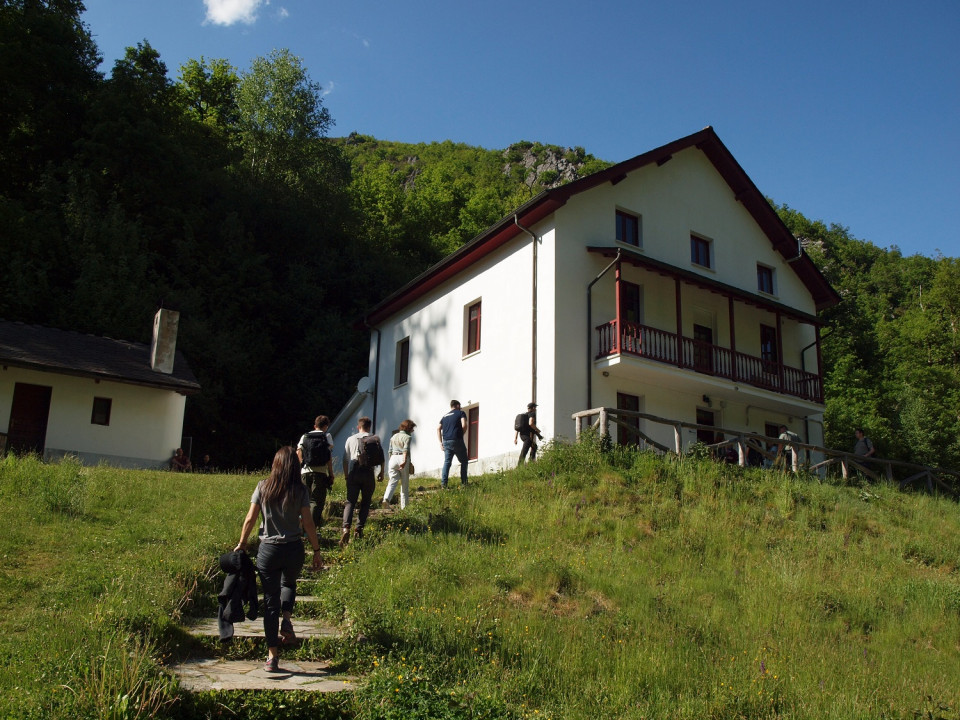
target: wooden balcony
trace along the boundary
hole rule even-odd
[[[666,331],[638,324],[625,323],[618,333],[618,321],[614,320],[596,328],[598,333],[598,358],[621,354],[639,357],[714,376],[823,404],[823,383],[819,375],[708,343],[677,335]]]

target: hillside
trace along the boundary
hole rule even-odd
[[[162,671],[162,659],[182,653],[181,622],[209,612],[219,580],[202,578],[216,555],[234,545],[255,476],[199,476],[48,466],[7,458],[0,463],[0,517],[5,527],[0,654],[0,717],[148,717],[135,702],[146,697],[153,717],[268,717],[282,705],[285,717],[398,718],[865,718],[960,717],[960,521],[954,501],[889,488],[790,476],[693,460],[670,461],[588,443],[552,447],[536,465],[482,478],[468,490],[417,495],[406,510],[379,513],[364,540],[337,551],[335,518],[323,528],[332,568],[312,584],[325,620],[343,629],[342,638],[303,645],[296,657],[332,660],[336,667],[366,680],[349,698],[309,697],[296,693],[218,694],[180,699]],[[221,651],[232,657],[260,657],[262,642]],[[333,499],[343,499],[340,478]]]

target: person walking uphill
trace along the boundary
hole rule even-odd
[[[332,488],[334,479],[333,461],[332,457],[333,443],[332,437],[327,431],[330,421],[326,415],[318,415],[315,420],[313,431],[306,432],[300,439],[297,448],[297,455],[301,462],[301,478],[310,494],[311,515],[315,526],[319,528],[323,525],[323,512],[328,490]]]
[[[245,552],[249,535],[261,514],[263,518],[259,533],[260,542],[257,555],[257,567],[264,593],[264,630],[268,647],[268,657],[264,669],[268,672],[279,672],[279,646],[281,642],[291,643],[296,640],[291,618],[296,596],[296,583],[304,564],[305,554],[303,535],[305,531],[313,550],[312,568],[318,570],[321,566],[320,548],[315,526],[311,516],[308,493],[300,478],[299,463],[294,447],[286,446],[278,450],[274,457],[269,477],[259,482],[251,498],[249,510],[243,522],[239,543],[234,550]]]
[[[437,428],[437,435],[444,453],[444,461],[441,474],[441,488],[446,488],[453,457],[456,456],[460,464],[461,486],[467,486],[468,455],[464,439],[464,434],[467,429],[467,415],[462,410],[458,400],[450,400],[450,411],[441,418]]]
[[[527,406],[527,412],[518,415],[515,421],[515,436],[514,443],[517,444],[519,437],[523,442],[518,463],[518,467],[524,463],[529,450],[531,462],[535,460],[538,446],[534,437],[542,440],[542,435],[536,424],[536,403],[531,402]]]
[[[398,483],[400,487],[400,506],[402,510],[407,506],[409,487],[409,476],[413,470],[410,454],[411,435],[416,425],[412,420],[406,419],[400,423],[399,429],[391,438],[389,445],[388,475],[389,479],[384,493],[383,502],[389,505]]]
[[[347,439],[342,462],[346,485],[346,501],[344,507],[340,543],[342,548],[348,544],[351,526],[355,508],[359,499],[355,537],[361,540],[377,480],[383,480],[383,452],[378,438],[370,433],[372,423],[370,417],[359,417],[357,428],[358,432]],[[373,453],[378,453],[378,457],[371,458]],[[376,473],[379,464],[379,477]]]

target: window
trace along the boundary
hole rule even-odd
[[[758,291],[768,294],[774,295],[774,272],[773,268],[758,264],[757,269]]]
[[[465,318],[465,350],[464,354],[468,355],[479,351],[481,346],[481,302],[477,301],[466,307]]]
[[[712,268],[711,257],[711,242],[708,240],[691,234],[691,263],[707,268]]]
[[[778,371],[776,367],[779,361],[778,354],[777,330],[773,327],[761,324],[760,329],[760,344],[761,358],[764,363],[764,371],[773,373]]]
[[[108,398],[96,397],[93,400],[93,406],[91,420],[92,424],[107,426],[110,424],[110,419],[112,403],[112,399]]]
[[[640,217],[623,211],[616,210],[616,237],[617,241],[640,247]]]
[[[715,413],[711,410],[701,408],[697,408],[696,413],[696,424],[702,426],[708,426],[699,428],[696,431],[697,441],[706,444],[713,444],[722,440],[722,437],[712,429],[716,424],[716,420]]]
[[[479,416],[479,406],[475,406],[466,410],[468,423],[467,434],[467,442],[468,460],[478,460],[478,454]]]
[[[395,387],[402,385],[408,382],[409,370],[409,337],[407,337],[397,343],[396,350],[395,373]]]

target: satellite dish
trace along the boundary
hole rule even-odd
[[[371,383],[369,377],[365,376],[358,381],[357,388],[357,392],[362,394],[366,394],[369,392]]]

